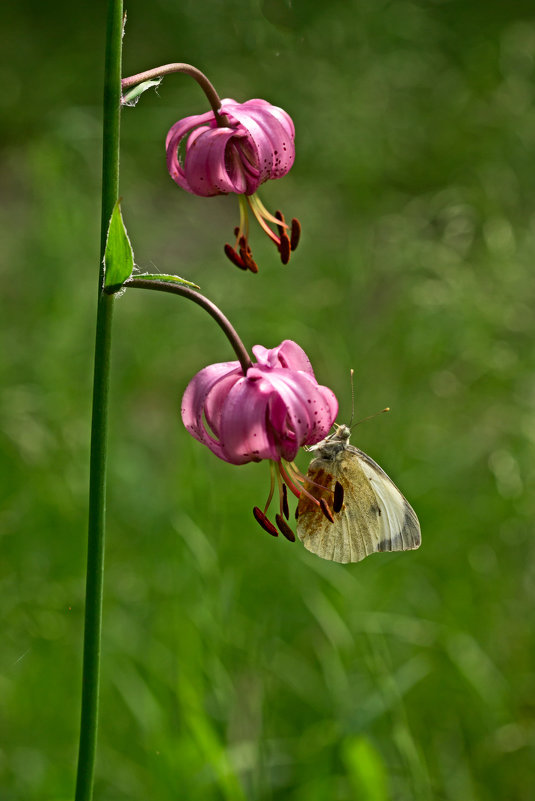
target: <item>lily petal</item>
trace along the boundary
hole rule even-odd
[[[212,196],[220,194],[234,193],[241,194],[247,190],[247,182],[238,163],[227,157],[230,142],[235,138],[246,135],[229,128],[207,129],[196,137],[192,145],[188,147],[187,157],[185,161],[184,172],[191,192],[200,196]]]
[[[293,123],[283,110],[263,101],[251,100],[241,104],[237,103],[231,99],[222,100],[222,110],[233,117],[248,131],[258,150],[258,165],[261,172],[260,184],[269,179],[279,178],[286,174],[292,166],[295,158],[294,131]]]
[[[248,378],[237,383],[228,394],[221,414],[221,439],[224,444],[224,450],[228,460],[235,464],[271,459],[278,460],[280,457],[273,434],[266,425],[266,412],[270,398],[274,391],[268,381],[250,379],[248,370]]]
[[[237,380],[242,373],[239,362],[225,362],[208,366],[195,375],[188,385],[184,393],[181,406],[181,412],[183,423],[192,436],[207,446],[220,458],[227,461],[220,443],[216,438],[207,431],[203,421],[204,405],[210,393],[220,380],[230,373],[235,374]]]
[[[284,340],[280,345],[272,349],[267,349],[260,345],[253,346],[252,350],[257,359],[259,364],[264,364],[270,367],[281,367],[293,370],[300,370],[305,372],[315,378],[311,363],[305,352],[298,344],[291,340]]]
[[[178,157],[178,149],[183,138],[196,127],[215,118],[212,111],[199,115],[189,116],[180,120],[172,126],[167,135],[166,140],[167,162],[168,171],[177,184],[187,191],[191,191]]]

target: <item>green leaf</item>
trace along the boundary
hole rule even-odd
[[[105,287],[115,286],[120,287],[131,275],[134,265],[134,256],[131,244],[127,234],[120,210],[120,200],[118,200],[114,208],[109,225],[104,258],[105,276]]]
[[[198,285],[194,283],[175,275],[161,274],[150,274],[146,273],[144,274],[136,274],[135,278],[141,278],[145,280],[149,280],[175,283],[184,285],[194,289],[201,289]]]
[[[137,103],[142,93],[153,87],[157,87],[161,82],[161,78],[156,79],[150,79],[139,84],[128,91],[122,98],[121,104],[127,106],[135,106]]]

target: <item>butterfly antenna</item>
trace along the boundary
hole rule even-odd
[[[382,414],[390,411],[390,407],[385,407],[385,408],[373,414],[361,419],[353,424],[354,425],[350,425],[351,430],[357,426],[358,425],[364,422],[372,419]]]
[[[355,407],[354,381],[354,370],[352,367],[350,370],[351,400],[352,405],[351,410],[351,416],[349,426],[350,430],[353,423]]]

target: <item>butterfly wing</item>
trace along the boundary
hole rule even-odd
[[[391,479],[373,459],[357,448],[350,446],[361,463],[364,472],[371,486],[381,513],[381,536],[375,551],[397,551],[417,549],[421,543],[421,534],[419,522],[414,510]]]
[[[419,547],[421,539],[419,523],[413,509],[384,471],[366,454],[353,446],[348,445],[330,458],[319,457],[312,461],[307,476],[312,483],[305,485],[308,492],[317,498],[323,497],[332,506],[332,492],[337,481],[342,485],[344,492],[344,502],[341,510],[334,514],[334,523],[330,522],[313,502],[303,494],[300,499],[297,512],[297,534],[307,549],[323,558],[343,563],[356,562],[375,552],[413,549]]]

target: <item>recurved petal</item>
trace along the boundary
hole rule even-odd
[[[255,100],[240,104],[228,99],[222,102],[222,110],[229,113],[248,131],[258,150],[259,168],[261,172],[261,183],[270,178],[273,179],[281,177],[289,171],[295,159],[295,150],[293,125],[287,121],[285,112],[267,103],[259,103]],[[272,109],[277,109],[275,114]]]
[[[229,144],[226,155],[227,165],[232,162],[240,170],[246,185],[245,194],[250,195],[255,193],[261,183],[261,172],[257,166],[258,162],[256,145],[250,140],[249,134],[243,130],[243,138],[234,137]]]
[[[251,99],[242,105],[247,109],[254,111],[259,115],[267,113],[271,117],[276,119],[282,127],[289,140],[293,143],[295,139],[295,127],[289,114],[281,108],[273,105],[266,101],[261,99]]]
[[[259,365],[264,365],[270,367],[281,367],[293,370],[298,370],[306,372],[313,378],[315,378],[311,363],[303,349],[298,344],[291,340],[284,340],[280,345],[272,349],[268,349],[261,345],[257,345],[252,348],[254,354],[257,359]]]
[[[223,100],[222,105],[222,110],[230,115],[249,135],[250,140],[256,149],[257,159],[257,166],[259,170],[259,185],[269,179],[272,173],[273,169],[275,154],[271,135],[266,129],[265,124],[260,124],[253,113],[244,108],[245,104],[236,103],[232,101]]]
[[[238,362],[225,362],[208,366],[195,375],[188,385],[182,398],[181,413],[183,423],[192,436],[207,446],[220,458],[228,461],[218,440],[207,431],[203,419],[204,407],[208,396],[221,380],[230,374],[234,375],[237,381],[241,374],[241,368]]]
[[[232,370],[229,374],[220,378],[207,395],[204,404],[203,411],[207,426],[213,433],[217,439],[220,439],[221,421],[222,411],[228,394],[231,388],[242,378],[244,378],[242,368],[236,370]]]
[[[315,379],[303,372],[289,371],[282,369],[274,369],[265,377],[276,391],[277,399],[271,403],[269,413],[269,422],[280,435],[281,453],[284,459],[292,460],[300,447],[318,442],[327,435],[337,414],[338,406],[334,393],[316,383]]]
[[[261,379],[253,380],[243,378],[232,387],[223,406],[219,429],[226,460],[236,464],[265,459],[279,460],[279,454],[273,434],[266,424],[266,411],[271,396],[274,391],[268,382]]]
[[[262,99],[252,99],[244,103],[245,106],[257,106],[259,110],[269,107],[270,112],[272,116],[276,117],[287,133],[291,140],[295,140],[295,128],[292,119],[288,113],[281,108],[273,105]]]
[[[212,196],[218,194],[226,194],[232,192],[240,194],[245,192],[247,188],[247,183],[237,157],[233,161],[232,156],[235,152],[231,147],[228,160],[227,149],[233,137],[245,135],[228,128],[215,128],[205,130],[197,136],[188,150],[184,165],[184,172],[191,191],[200,196]]]
[[[188,116],[177,121],[169,130],[166,137],[166,148],[169,147],[172,140],[178,141],[190,130],[200,125],[214,121],[214,116],[212,110],[201,114]]]
[[[188,184],[178,156],[178,150],[181,140],[191,131],[198,126],[213,120],[213,112],[207,112],[200,115],[195,115],[184,118],[180,120],[172,126],[167,135],[166,140],[167,164],[169,173],[173,179],[178,184],[187,191],[192,191]]]

